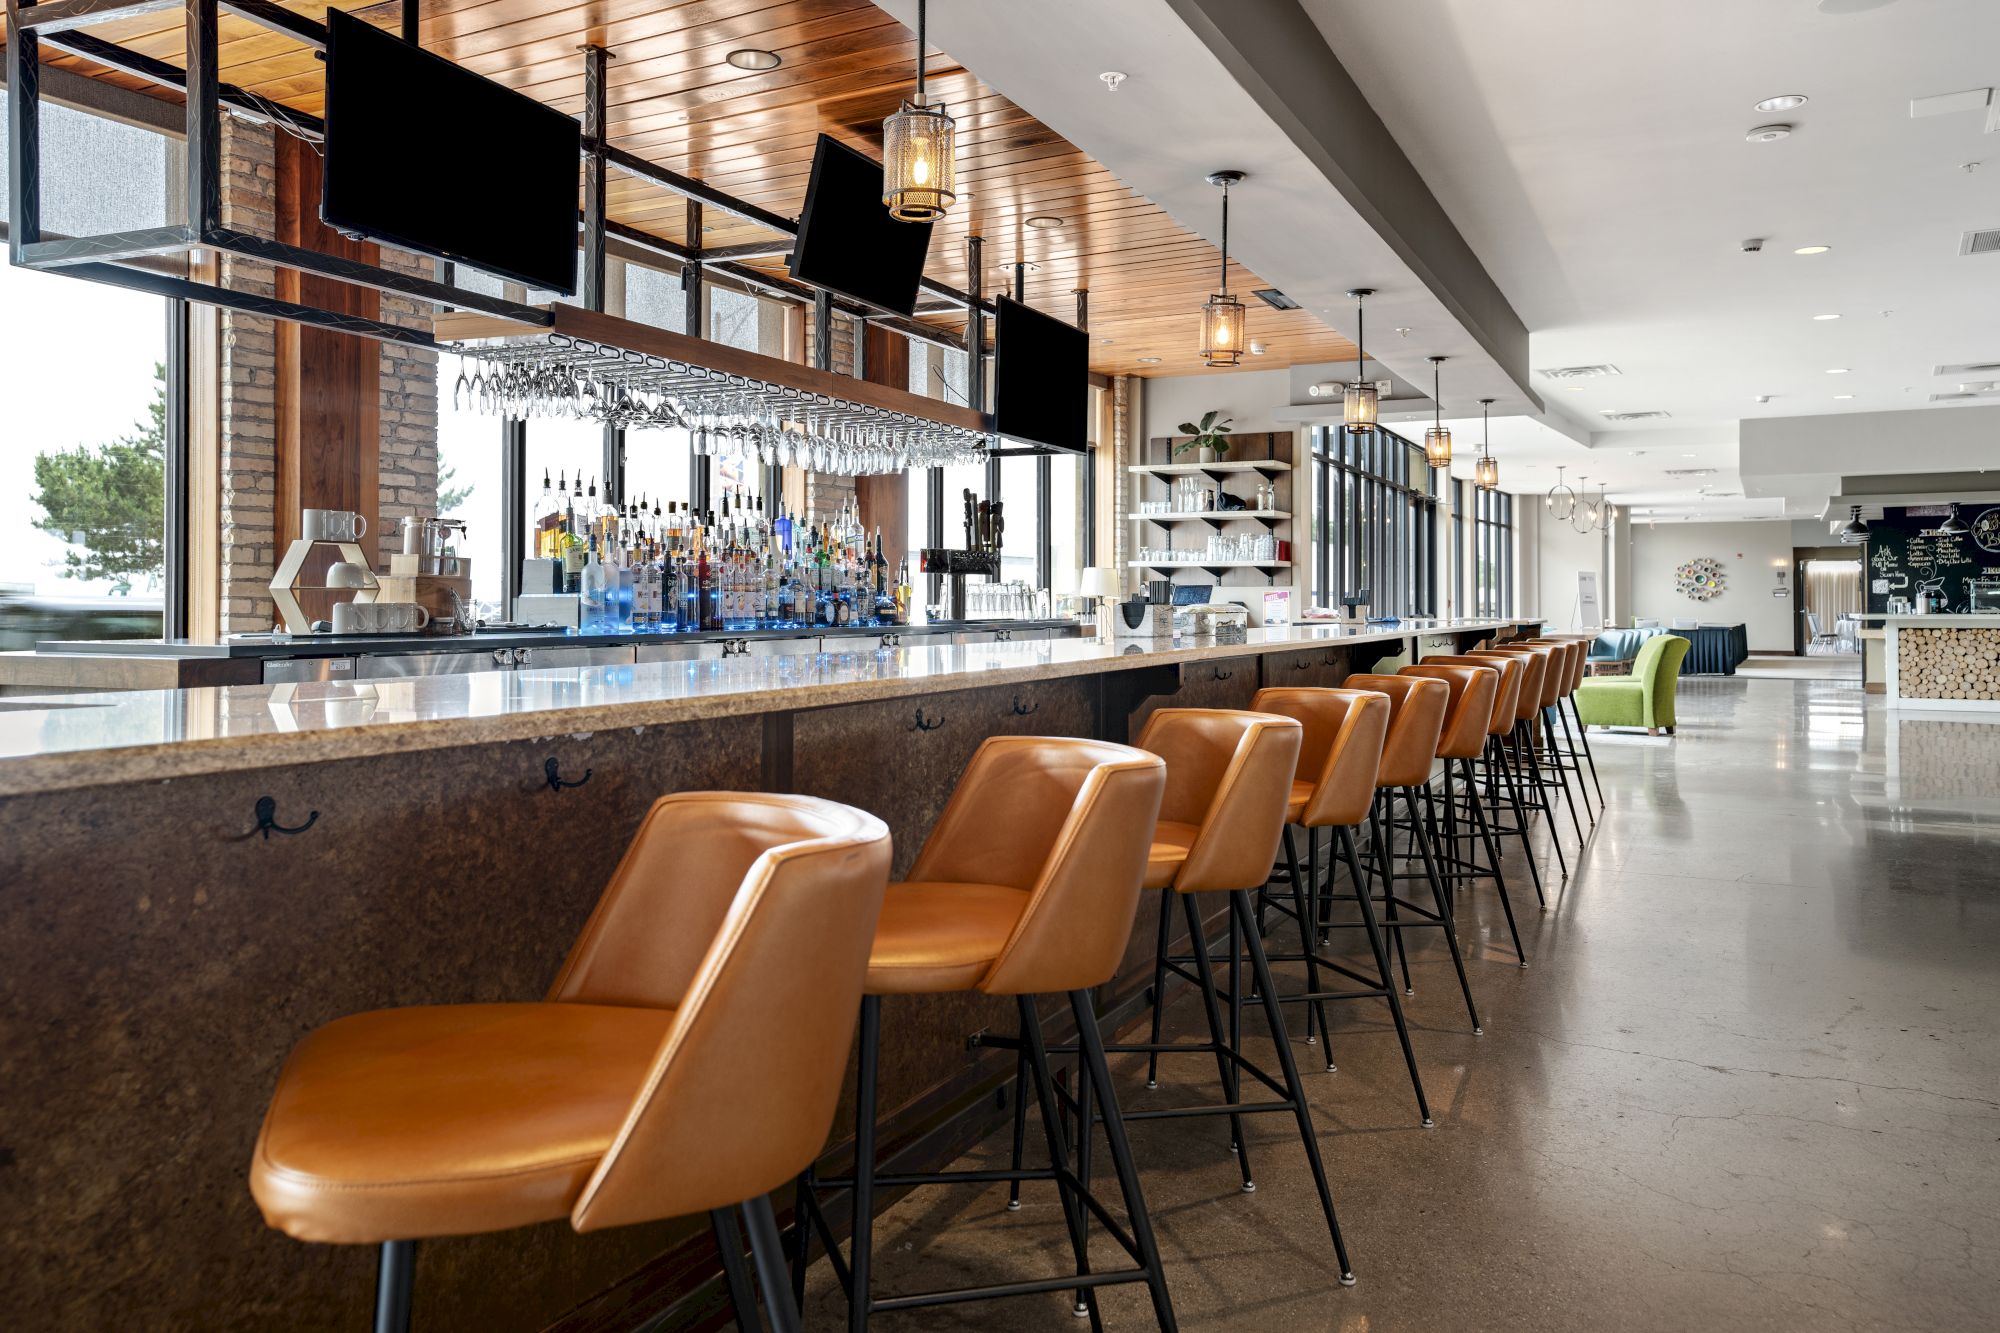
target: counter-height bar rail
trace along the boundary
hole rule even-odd
[[[902,875],[974,751],[992,735],[1128,738],[1161,705],[1246,708],[1263,684],[1328,685],[1419,652],[1454,651],[1534,624],[1500,620],[1252,631],[1247,644],[1105,645],[1073,639],[417,678],[352,685],[239,686],[0,701],[0,885],[10,929],[0,935],[0,1045],[10,1057],[0,1096],[13,1207],[0,1214],[0,1248],[18,1260],[0,1295],[0,1326],[97,1331],[144,1307],[164,1327],[364,1328],[372,1257],[343,1247],[301,1247],[264,1227],[245,1185],[245,1167],[282,1060],[301,1034],[342,1015],[394,1005],[539,999],[549,986],[551,949],[579,931],[645,811],[661,794],[698,789],[791,791],[860,805],[890,824]],[[427,1329],[636,1327],[676,1302],[693,1321],[719,1293],[699,1229],[668,1224],[577,1236],[560,1226],[420,1246],[418,1324]],[[1005,1121],[1014,1056],[970,1039],[1013,1029],[1008,1001],[967,994],[925,1001],[881,1049],[879,1159],[884,1173],[934,1170]],[[1158,903],[1146,904],[1104,1005],[1113,1027],[1131,1017],[1151,975]],[[841,1122],[825,1164],[840,1173],[853,1126]]]

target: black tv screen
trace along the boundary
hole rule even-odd
[[[892,217],[883,201],[883,172],[880,163],[822,133],[818,140],[808,189],[789,266],[795,279],[905,317],[913,312],[929,245],[932,224],[900,221]]]
[[[581,130],[576,120],[350,15],[329,10],[322,219],[330,228],[471,266],[536,287],[571,295],[576,285]]]
[[[994,373],[994,406],[997,432],[1006,438],[1069,452],[1085,452],[1088,447],[1088,335],[1079,328],[1002,296],[997,303]]]

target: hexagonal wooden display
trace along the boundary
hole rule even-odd
[[[287,632],[298,635],[311,634],[311,622],[298,601],[299,581],[307,557],[315,546],[332,546],[339,552],[342,561],[358,565],[368,572],[366,584],[353,590],[355,602],[368,603],[376,600],[379,583],[358,543],[316,540],[300,538],[292,541],[276,569],[270,585],[271,594]],[[316,588],[312,591],[347,591],[343,589]]]

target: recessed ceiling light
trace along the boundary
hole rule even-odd
[[[1809,99],[1804,95],[1787,94],[1765,99],[1755,104],[1754,109],[1761,112],[1779,112],[1792,110],[1805,104]]]
[[[782,63],[782,57],[775,51],[753,48],[740,48],[729,51],[725,58],[728,64],[739,69],[751,71],[765,71],[779,67]]]
[[[1062,219],[1052,215],[1033,215],[1026,218],[1026,225],[1032,228],[1041,229],[1053,229],[1062,226]]]
[[[1155,356],[1143,356],[1136,359],[1139,364],[1151,365],[1160,363],[1162,358]]]
[[[1833,396],[1835,400],[1850,400],[1855,396],[1852,394],[1838,394]]]
[[[1797,248],[1793,251],[1795,255],[1806,256],[1821,254],[1829,251],[1831,247],[1823,245],[1812,245]]]
[[[1113,345],[1115,341],[1114,339],[1108,337],[1100,339],[1101,345]]]
[[[1793,126],[1786,123],[1774,123],[1756,127],[1746,133],[1746,141],[1754,143],[1763,143],[1779,141],[1790,137],[1793,131]]]
[[[1849,373],[1849,368],[1831,368],[1827,369],[1826,373],[1834,375]]]
[[[1837,313],[1825,313],[1821,314],[1817,314],[1812,317],[1815,321],[1830,321],[1839,319],[1843,316]]]

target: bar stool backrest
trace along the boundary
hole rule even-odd
[[[1168,776],[1159,819],[1198,826],[1198,831],[1172,885],[1179,892],[1238,890],[1259,887],[1268,878],[1282,835],[1303,732],[1298,721],[1273,714],[1221,709],[1160,709],[1149,718],[1136,744],[1164,759]]]
[[[1347,677],[1346,688],[1373,690],[1389,695],[1391,716],[1376,782],[1377,788],[1418,786],[1428,781],[1450,701],[1451,690],[1444,681],[1411,676],[1366,674]]]
[[[1313,790],[1296,822],[1310,828],[1359,825],[1367,816],[1372,801],[1391,714],[1391,700],[1381,692],[1355,689],[1272,687],[1259,690],[1252,702],[1254,710],[1291,717],[1300,723],[1304,734],[1294,781],[1312,783]]]
[[[1518,716],[1520,695],[1525,679],[1526,671],[1523,663],[1506,655],[1480,656],[1462,655],[1429,655],[1422,659],[1423,665],[1462,665],[1477,666],[1499,671],[1499,676],[1492,715],[1488,725],[1488,736],[1505,736],[1510,732]]]
[[[975,753],[907,877],[914,882],[1001,884],[1030,891],[1031,897],[1012,935],[978,989],[991,994],[1058,993],[1100,985],[1113,975],[1127,947],[1168,772],[1161,758],[1134,747],[1081,739],[1013,736],[988,738]]]
[[[654,804],[551,990],[552,1002],[638,1004],[644,972],[658,970],[677,1012],[624,1123],[573,1207],[571,1222],[578,1232],[700,1212],[764,1194],[797,1175],[822,1149],[842,1086],[891,856],[889,829],[875,817],[837,803],[799,796],[705,792],[668,796]],[[781,1075],[785,1095],[772,1096],[770,1076]]]
[[[1449,706],[1435,756],[1440,759],[1474,759],[1482,755],[1493,714],[1500,671],[1484,666],[1422,663],[1401,668],[1398,675],[1444,680],[1450,691]]]
[[[1504,649],[1479,650],[1467,655],[1481,660],[1513,660],[1521,666],[1523,673],[1515,715],[1517,721],[1530,720],[1538,711],[1549,664],[1547,655],[1528,652],[1510,652]]]
[[[1498,646],[1494,651],[1515,653],[1525,658],[1531,655],[1540,659],[1544,665],[1540,684],[1539,707],[1552,707],[1560,700],[1567,662],[1562,650],[1556,645],[1538,645],[1523,643],[1511,643]]]
[[[1588,650],[1588,645],[1581,640],[1549,638],[1544,637],[1523,641],[1529,646],[1548,646],[1558,650],[1563,666],[1559,688],[1559,694],[1564,697],[1570,695],[1583,677]]]

